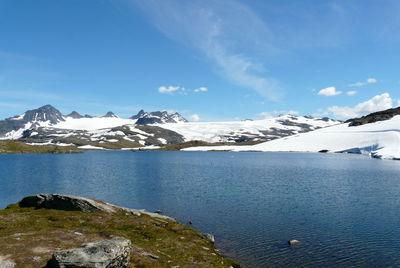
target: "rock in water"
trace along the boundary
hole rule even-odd
[[[67,250],[63,250],[54,252],[52,258],[46,267],[49,268],[127,268],[129,264],[131,248],[131,241],[127,239],[118,237],[108,240],[103,240],[91,243],[87,243],[75,248]]]
[[[289,240],[288,243],[290,246],[294,246],[295,245],[300,244],[300,241],[293,239],[294,240]]]
[[[215,239],[214,235],[207,233],[203,233],[204,237],[210,241],[210,242],[215,243]]]

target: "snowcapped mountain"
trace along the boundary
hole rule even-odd
[[[345,123],[324,128],[309,132],[282,138],[250,146],[228,146],[206,147],[195,147],[184,149],[187,150],[219,150],[242,151],[276,151],[299,152],[326,152],[366,154],[374,158],[389,159],[400,159],[400,115],[395,115],[400,111],[400,107],[376,113],[360,118],[352,119]]]
[[[27,143],[37,145],[44,144],[69,145],[84,146],[84,148],[104,148],[111,149],[132,148],[142,146],[163,146],[169,144],[176,144],[188,141],[198,140],[208,142],[228,142],[232,143],[249,142],[260,142],[314,130],[320,128],[338,124],[338,121],[325,118],[321,119],[309,117],[282,116],[277,118],[261,120],[254,120],[226,122],[194,122],[190,123],[178,113],[169,114],[166,110],[147,113],[143,109],[129,119],[120,118],[110,111],[102,117],[83,116],[76,111],[64,116],[55,108],[50,105],[46,105],[37,109],[28,111],[21,115],[0,121],[0,139],[17,139]]]
[[[53,125],[61,122],[65,120],[62,114],[56,109],[50,105],[46,105],[37,109],[29,110],[22,114],[18,116],[16,116],[0,121],[0,137],[2,136],[6,139],[15,139],[22,136],[23,131],[31,128],[35,128]]]

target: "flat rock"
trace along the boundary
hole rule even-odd
[[[117,237],[112,239],[98,241],[90,243],[86,243],[76,248],[66,250],[62,250],[54,252],[52,258],[46,267],[49,268],[127,268],[130,260],[131,246],[131,241],[124,238]]]
[[[28,207],[52,209],[70,211],[95,212],[114,212],[116,211],[114,207],[106,203],[104,203],[87,198],[69,195],[53,194],[37,194],[35,195],[27,196],[20,201],[19,204],[20,207]]]
[[[155,213],[148,212],[144,210],[133,209],[117,206],[104,202],[82,197],[70,195],[56,194],[38,194],[25,197],[18,203],[20,207],[31,207],[39,209],[41,208],[71,211],[94,212],[104,212],[113,213],[121,210],[134,215],[139,216],[143,214],[151,217],[158,218],[173,220],[173,218]]]

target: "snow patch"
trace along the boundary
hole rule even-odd
[[[94,146],[90,145],[83,145],[85,146],[81,146],[77,147],[80,149],[95,150],[105,150],[105,148],[101,147]]]

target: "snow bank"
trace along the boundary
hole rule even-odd
[[[250,146],[225,146],[203,147],[194,147],[183,149],[190,151],[227,150],[232,151],[264,151],[311,152],[317,152],[325,150],[329,152],[342,152],[368,154],[372,157],[387,159],[400,159],[400,116],[396,116],[389,120],[372,123],[354,127],[348,127],[348,124],[342,124],[324,128],[313,131],[258,144]]]
[[[77,119],[70,117],[66,117],[65,120],[54,125],[51,127],[63,129],[78,130],[88,130],[88,131],[106,128],[111,128],[129,124],[134,124],[137,120],[119,118],[109,117],[105,118],[103,117],[85,118],[81,118]]]
[[[178,123],[169,123],[158,126],[176,132],[184,137],[185,141],[198,140],[209,142],[225,142],[224,136],[229,136],[242,135],[247,136],[252,135],[263,136],[262,131],[266,131],[275,129],[300,131],[301,130],[300,126],[283,124],[282,121],[286,120],[300,124],[307,124],[312,126],[315,128],[330,126],[338,123],[338,121],[331,120],[326,121],[313,118],[301,117],[293,117],[289,115],[285,115],[276,118],[260,120],[233,121],[223,122],[200,122]]]
[[[101,147],[94,146],[90,145],[85,145],[77,147],[80,149],[93,150],[105,150],[105,148]]]

